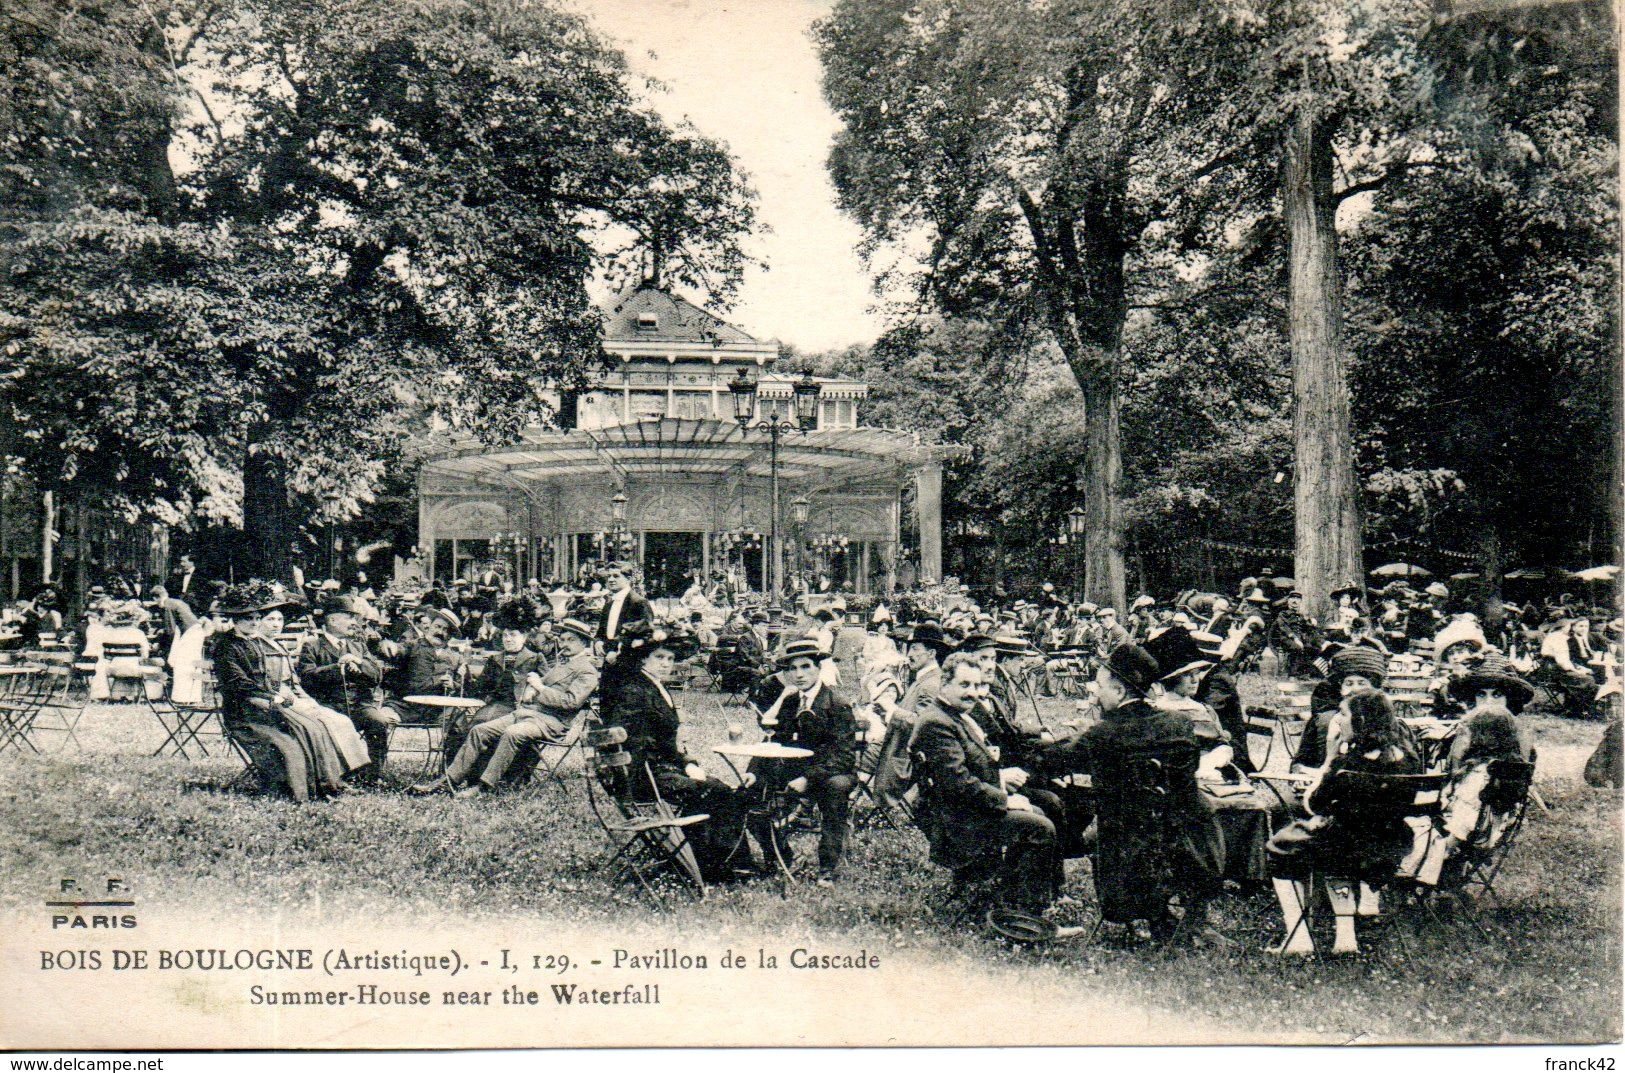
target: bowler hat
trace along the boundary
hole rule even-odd
[[[330,595],[319,602],[315,607],[315,613],[322,618],[338,614],[344,614],[355,615],[359,613],[355,600],[349,597]]]
[[[958,646],[958,650],[969,653],[998,647],[998,643],[994,635],[983,632],[976,632],[967,636]]]
[[[903,636],[906,644],[920,644],[932,649],[940,655],[944,653],[951,647],[940,625],[934,622],[927,621],[912,625]]]

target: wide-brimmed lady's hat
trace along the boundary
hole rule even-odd
[[[681,661],[695,654],[701,647],[696,636],[684,629],[655,628],[646,638],[638,638],[622,648],[620,658],[629,660],[635,665],[639,665],[657,650],[664,649],[671,652],[676,660]]]
[[[1107,659],[1107,667],[1112,674],[1142,696],[1161,675],[1160,668],[1155,658],[1140,647],[1130,642],[1124,642],[1112,650]]]
[[[515,599],[501,606],[491,617],[492,624],[498,629],[516,631],[528,631],[540,624],[540,618],[536,608],[526,599]]]
[[[1387,664],[1382,654],[1374,649],[1363,644],[1357,644],[1342,648],[1330,658],[1327,680],[1340,685],[1347,676],[1356,675],[1365,678],[1372,686],[1380,688],[1384,679]]]
[[[298,595],[270,582],[259,579],[252,579],[245,582],[227,586],[218,599],[219,613],[232,617],[239,617],[304,605]]]
[[[1468,704],[1480,690],[1493,689],[1502,692],[1507,698],[1509,710],[1520,712],[1534,698],[1534,687],[1519,675],[1509,660],[1495,652],[1486,652],[1466,674],[1450,683],[1450,691],[1455,698]]]
[[[1181,626],[1172,626],[1145,642],[1144,649],[1158,664],[1162,670],[1158,680],[1169,681],[1188,673],[1205,669],[1213,665],[1210,659],[1205,658],[1189,630]]]
[[[1364,590],[1362,586],[1352,583],[1348,583],[1334,590],[1329,594],[1331,600],[1335,601],[1345,594],[1355,599],[1359,599],[1363,596]]]

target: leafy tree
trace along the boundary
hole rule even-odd
[[[1377,483],[1420,509],[1393,511],[1392,531],[1477,550],[1490,617],[1499,619],[1501,574],[1511,559],[1556,568],[1595,551],[1594,533],[1612,533],[1617,388],[1617,101],[1609,13],[1596,4],[1448,25],[1427,46],[1481,119],[1466,150],[1449,169],[1437,169],[1380,196],[1351,256],[1361,345],[1356,380],[1364,460]]]
[[[844,124],[829,162],[842,206],[863,225],[870,259],[893,261],[881,271],[881,287],[901,286],[926,306],[954,316],[989,320],[1013,336],[1042,334],[1063,356],[1082,393],[1085,437],[1078,473],[1089,506],[1085,548],[1087,591],[1096,602],[1123,604],[1120,414],[1124,324],[1141,294],[1169,286],[1183,247],[1212,236],[1202,221],[1208,209],[1238,199],[1226,129],[1232,117],[1215,93],[1242,64],[1224,20],[1206,6],[1171,1],[1150,5],[1084,0],[844,0],[816,30],[825,67],[825,92]]]
[[[245,0],[188,25],[165,23],[164,45],[188,44],[169,75],[197,101],[195,119],[165,139],[190,155],[195,166],[174,180],[188,257],[171,257],[133,286],[121,279],[111,300],[59,307],[64,329],[94,348],[101,330],[146,315],[144,330],[174,346],[113,352],[98,373],[113,396],[136,396],[151,367],[197,373],[196,406],[154,407],[150,423],[168,431],[153,450],[202,439],[242,476],[245,566],[258,574],[286,576],[298,515],[345,516],[373,492],[384,460],[427,424],[459,427],[496,441],[547,415],[538,386],[579,386],[597,367],[599,319],[585,292],[593,273],[627,274],[729,294],[745,262],[738,241],[753,220],[753,196],[723,149],[685,129],[672,129],[637,101],[623,61],[580,18],[532,0],[392,4],[377,0],[260,4]],[[89,430],[76,470],[118,474],[127,447],[82,408],[50,408],[42,385],[76,368],[73,351],[35,328],[56,287],[43,257],[9,286],[5,302],[24,374],[8,384],[8,401],[44,428]],[[87,276],[113,278],[121,231],[83,246]],[[158,216],[150,202],[117,227],[138,227]],[[150,489],[130,487],[130,501],[150,506]]]

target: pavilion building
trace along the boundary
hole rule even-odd
[[[624,294],[607,313],[603,347],[615,365],[594,387],[575,398],[555,398],[562,428],[528,428],[516,443],[493,448],[468,437],[449,439],[430,455],[419,476],[419,571],[443,581],[489,571],[522,578],[570,579],[585,562],[625,556],[639,562],[651,597],[679,595],[695,575],[727,574],[736,586],[764,592],[799,575],[858,592],[887,592],[916,569],[921,581],[941,578],[941,463],[949,449],[927,443],[916,433],[866,427],[861,418],[868,385],[843,379],[797,377],[774,370],[778,351],[685,300],[651,286]],[[919,548],[901,548],[903,494],[913,486]],[[807,417],[798,421],[798,383]]]

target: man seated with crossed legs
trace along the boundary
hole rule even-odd
[[[454,790],[459,798],[469,798],[497,790],[518,757],[544,743],[561,739],[575,715],[589,701],[600,679],[589,648],[595,630],[579,620],[567,617],[558,627],[559,661],[544,674],[529,673],[524,683],[523,704],[504,716],[474,725],[448,767],[441,787]],[[478,779],[469,783],[476,770],[480,772]]]

